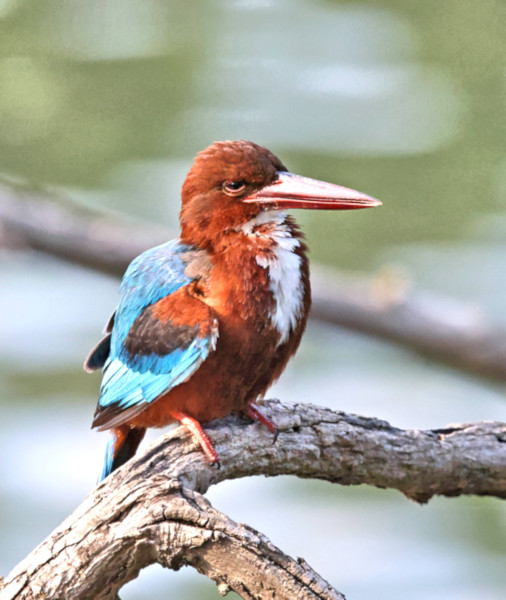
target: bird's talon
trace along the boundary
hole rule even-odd
[[[258,422],[264,425],[274,436],[274,442],[276,441],[278,433],[278,428],[276,424],[269,418],[264,415],[251,403],[244,412],[244,414],[253,420]]]

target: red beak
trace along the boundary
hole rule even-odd
[[[278,172],[279,177],[274,183],[259,190],[243,199],[247,203],[268,204],[278,208],[325,209],[341,210],[374,207],[381,205],[380,201],[360,192],[341,186],[305,177],[287,172]]]

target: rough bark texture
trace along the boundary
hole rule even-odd
[[[399,278],[382,275],[371,278],[350,277],[332,272],[319,272],[313,267],[312,272],[313,302],[312,317],[347,328],[378,336],[469,373],[506,382],[506,329],[490,321],[479,310],[472,310],[458,302],[434,295],[410,292]],[[120,277],[132,258],[147,248],[177,236],[174,232],[148,224],[129,224],[123,217],[99,214],[75,208],[70,209],[61,202],[56,202],[52,193],[27,191],[9,186],[0,186],[0,240],[12,247],[29,247]]]
[[[263,536],[252,529],[236,523],[212,507],[203,496],[184,487],[176,481],[160,474],[148,478],[131,480],[127,485],[111,490],[108,485],[88,498],[78,510],[11,575],[2,594],[2,598],[94,599],[101,600],[115,598],[119,589],[128,581],[136,577],[141,569],[155,562],[175,570],[187,564],[216,581],[222,594],[232,589],[245,598],[269,598],[338,599],[343,598],[305,564],[288,558]]]
[[[264,402],[263,411],[279,425],[280,433],[276,440],[260,426],[232,416],[207,427],[221,457],[221,469],[210,468],[188,433],[181,427],[158,439],[147,450],[106,479],[61,526],[12,571],[0,587],[0,599],[113,599],[122,585],[136,576],[141,568],[156,562],[174,570],[188,564],[217,582],[221,593],[233,589],[245,598],[310,599],[344,598],[300,559],[294,561],[276,548],[262,535],[246,526],[238,524],[214,509],[202,495],[212,485],[224,480],[253,475],[290,474],[348,485],[365,483],[384,488],[395,488],[416,501],[425,502],[436,494],[448,496],[475,494],[506,498],[506,425],[493,422],[454,426],[432,431],[400,430],[380,420],[350,415],[311,405],[289,404],[273,400]]]

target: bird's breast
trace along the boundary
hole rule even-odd
[[[262,213],[258,217],[247,223],[235,233],[234,243],[230,244],[223,253],[214,257],[214,265],[209,277],[207,297],[206,301],[224,318],[236,319],[241,323],[259,333],[265,329],[273,329],[277,334],[277,345],[284,344],[306,316],[309,291],[305,246],[299,236],[298,231],[283,213],[275,215]]]
[[[303,316],[304,298],[305,291],[303,281],[303,257],[295,251],[300,247],[300,240],[293,237],[273,236],[273,245],[269,248],[257,253],[255,259],[260,268],[264,270],[268,284],[268,289],[274,302],[269,315],[272,326],[279,332],[280,338],[278,344],[282,344],[288,339],[290,334],[296,327],[298,322]]]

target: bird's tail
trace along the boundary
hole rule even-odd
[[[145,435],[146,429],[142,428],[133,428],[123,425],[110,430],[109,437],[107,443],[103,469],[99,481],[100,482],[115,470],[134,456],[140,443]]]

